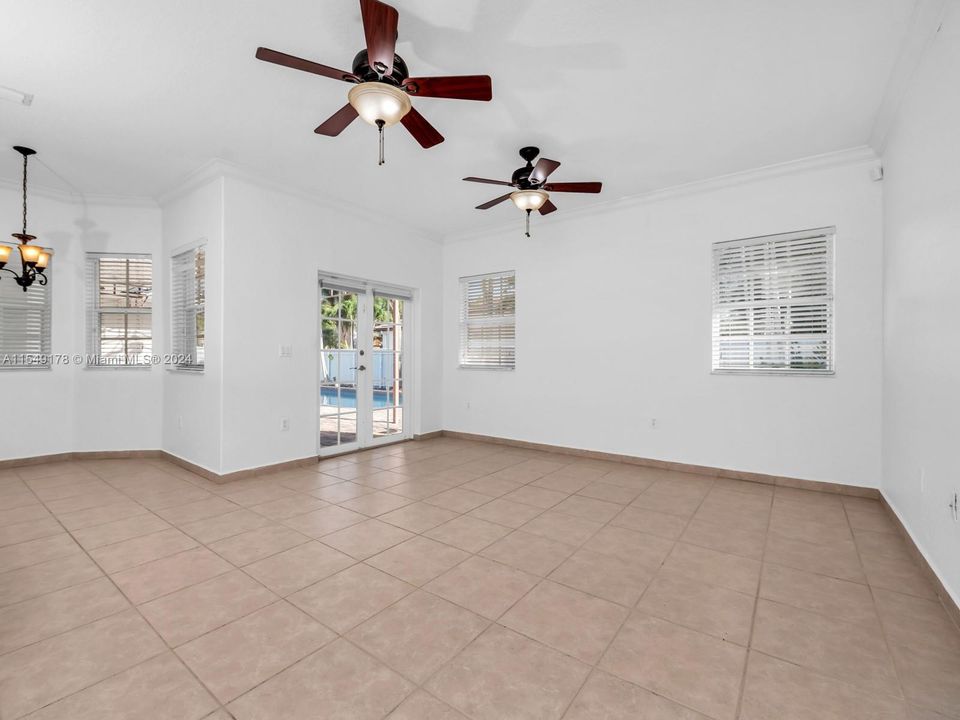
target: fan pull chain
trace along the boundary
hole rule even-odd
[[[525,233],[526,237],[530,237],[530,220],[531,210],[527,208],[526,212],[525,229]]]
[[[385,162],[384,155],[384,139],[383,130],[385,124],[383,120],[377,120],[376,123],[378,128],[379,134],[379,158],[378,165],[382,166]]]

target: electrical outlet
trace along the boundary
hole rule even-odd
[[[289,429],[289,420],[286,418],[282,418],[280,421],[280,430],[283,431],[288,431]]]
[[[293,350],[292,345],[283,345],[282,343],[279,347],[279,356],[284,358],[288,358],[292,357],[292,352]]]
[[[650,421],[650,428],[653,429],[657,429],[657,418],[651,418]]]

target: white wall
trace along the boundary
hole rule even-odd
[[[957,92],[957,80],[960,76],[960,9],[952,5],[941,30],[923,58],[895,122],[884,153],[885,290],[884,395],[884,454],[883,492],[909,528],[914,538],[955,598],[960,603],[960,523],[951,519],[948,505],[953,492],[960,492],[960,474],[957,469],[957,442],[960,437],[960,373],[957,368],[960,346],[957,313],[960,303],[960,147],[956,137],[960,123],[960,96]]]
[[[162,216],[163,256],[162,272],[165,279],[169,279],[171,257],[185,248],[203,242],[205,246],[205,366],[203,372],[163,369],[162,448],[170,453],[214,472],[221,472],[223,347],[223,244],[224,182],[222,177],[215,177],[164,203]],[[168,322],[163,328],[164,347],[168,349],[170,331]],[[164,294],[163,302],[169,304],[169,296]]]
[[[72,364],[55,364],[51,370],[0,370],[0,396],[3,405],[0,438],[0,460],[73,451],[151,449],[160,448],[160,420],[155,410],[161,403],[161,369],[89,369]],[[52,302],[51,349],[55,355],[85,354],[84,259],[85,252],[124,252],[151,253],[156,263],[160,248],[160,210],[155,207],[96,205],[30,193],[30,230],[44,246],[52,247],[55,253],[49,273]],[[0,187],[0,207],[11,222],[9,232],[17,230],[21,199],[19,191]],[[162,327],[164,317],[162,305],[155,310],[154,327]],[[14,282],[11,274],[3,272],[1,282]],[[157,279],[158,290],[162,292],[162,279]]]
[[[217,175],[183,188],[160,207],[87,206],[40,196],[31,200],[32,228],[55,253],[52,269],[52,350],[59,354],[84,353],[84,252],[150,252],[154,260],[154,354],[169,353],[168,290],[170,256],[202,240],[206,247],[206,363],[203,373],[170,370],[168,365],[141,369],[86,369],[72,365],[57,365],[51,370],[0,371],[0,396],[4,397],[6,431],[0,434],[0,459],[75,451],[159,448],[220,474],[315,455],[318,442],[318,271],[352,275],[415,288],[418,294],[412,320],[417,340],[410,349],[411,384],[419,396],[407,416],[416,434],[441,429],[441,279],[441,246],[374,217],[368,219],[233,177]],[[2,207],[19,208],[17,193],[0,188]],[[293,358],[279,358],[279,344],[293,345]],[[290,431],[278,430],[281,416],[290,420]]]
[[[881,420],[881,185],[870,180],[867,163],[808,171],[628,206],[613,206],[599,214],[562,216],[573,203],[560,194],[555,199],[560,208],[552,223],[533,218],[532,238],[523,237],[521,213],[508,205],[492,210],[516,221],[511,230],[449,244],[444,252],[444,425],[445,429],[739,470],[867,486],[879,486]],[[836,376],[830,377],[732,376],[711,374],[711,242],[832,225],[837,225]],[[514,372],[458,369],[459,276],[512,269],[517,271],[517,368]],[[580,380],[584,347],[604,352],[605,374]]]
[[[318,443],[319,270],[415,288],[418,292],[413,318],[416,340],[410,349],[416,402],[408,418],[416,434],[441,429],[440,337],[441,333],[441,246],[377,217],[373,209],[369,219],[228,175],[225,180],[224,281],[223,451],[221,473],[316,455]],[[292,345],[292,357],[280,358],[279,345]],[[289,418],[289,431],[280,431],[280,418]]]

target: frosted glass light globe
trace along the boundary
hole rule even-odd
[[[42,251],[42,248],[38,246],[26,244],[19,247],[23,262],[32,266],[36,264]]]
[[[539,210],[545,203],[548,199],[548,193],[542,190],[520,190],[511,193],[510,197],[516,207],[522,210]]]
[[[384,125],[388,127],[393,125],[400,121],[411,109],[411,103],[409,97],[403,90],[381,82],[366,82],[355,85],[349,92],[348,97],[349,102],[364,121],[371,125],[376,125],[378,120],[383,121]]]

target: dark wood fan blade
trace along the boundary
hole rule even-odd
[[[339,135],[358,115],[356,110],[348,103],[315,129],[315,133],[334,137]]]
[[[360,0],[361,11],[368,53],[368,64],[381,75],[391,75],[393,67],[397,34],[398,14],[396,9],[378,0]]]
[[[404,87],[408,93],[415,96],[483,101],[490,101],[492,97],[492,87],[491,78],[486,75],[473,75],[471,76],[457,76],[408,78],[404,83]]]
[[[401,121],[404,126],[419,143],[424,148],[429,148],[444,141],[444,137],[414,108],[411,108],[409,112],[403,117]]]
[[[529,180],[538,184],[543,184],[551,173],[560,166],[560,162],[544,158],[540,158],[530,175]]]
[[[511,193],[508,193],[501,196],[480,205],[475,208],[478,209],[485,210],[501,203],[510,198]]]
[[[553,212],[557,210],[556,205],[552,201],[548,199],[541,207],[539,211],[541,215],[546,215]]]
[[[261,60],[338,80],[349,82],[359,82],[358,78],[351,73],[304,59],[266,48],[260,47],[256,53],[256,57]]]
[[[567,182],[565,183],[553,183],[543,186],[543,189],[552,192],[596,193],[600,193],[602,186],[602,182]]]
[[[466,177],[461,180],[465,181],[490,184],[509,186],[513,186],[511,182],[496,180],[475,177],[471,176],[472,177]]]

